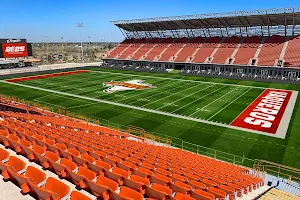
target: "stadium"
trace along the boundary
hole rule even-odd
[[[53,200],[118,199],[203,200],[300,199],[300,108],[298,95],[300,88],[300,7],[246,11],[111,21],[123,34],[125,40],[106,51],[103,59],[84,62],[85,56],[84,52],[93,53],[92,44],[80,44],[81,62],[65,62],[64,55],[66,50],[64,44],[53,44],[61,48],[60,61],[49,63],[48,44],[44,46],[47,52],[46,59],[35,55],[37,44],[27,43],[27,39],[0,39],[0,156],[1,186],[0,199],[34,199]]]

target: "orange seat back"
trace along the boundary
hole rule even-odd
[[[68,169],[72,171],[75,169],[76,169],[77,166],[76,163],[73,162],[68,159],[64,158],[62,158],[60,162],[61,165],[63,165]]]
[[[80,175],[84,176],[85,177],[89,180],[91,181],[92,180],[96,177],[96,173],[95,172],[83,167],[79,167],[77,174]]]
[[[42,171],[39,170],[32,166],[28,166],[27,170],[26,168],[26,172],[25,176],[32,179],[32,181],[36,184],[38,184],[46,180],[46,174]]]
[[[109,187],[110,189],[114,191],[117,190],[118,186],[118,183],[110,179],[103,176],[99,176],[97,180],[97,184]]]
[[[14,156],[12,156],[9,158],[9,162],[8,160],[7,165],[13,167],[13,169],[17,172],[23,170],[26,166],[25,162],[24,162],[16,157]]]
[[[169,187],[163,186],[157,183],[153,183],[152,186],[152,188],[161,192],[163,192],[167,194],[172,195],[172,191]]]
[[[120,195],[120,196],[129,198],[136,200],[141,200],[145,199],[143,197],[143,195],[136,191],[130,188],[123,186],[122,188],[121,186]]]
[[[47,180],[45,187],[45,189],[53,192],[57,194],[59,198],[62,198],[68,194],[70,190],[69,186],[68,186],[62,182],[52,177],[49,177]]]

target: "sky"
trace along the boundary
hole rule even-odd
[[[195,14],[215,13],[224,12],[263,9],[276,8],[297,7],[296,0],[208,0],[206,1],[200,0],[106,0],[27,0],[0,0],[0,38],[26,38],[28,42],[42,42],[47,40],[50,42],[60,42],[62,36],[66,42],[80,41],[80,32],[76,25],[78,22],[83,23],[82,34],[83,41],[93,41],[98,42],[102,41],[121,42],[124,38],[119,29],[109,22],[113,20],[135,19],[155,17],[173,16]]]

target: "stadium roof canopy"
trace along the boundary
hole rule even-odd
[[[227,34],[233,29],[241,34],[254,35],[274,35],[272,34],[289,35],[300,34],[299,30],[300,20],[300,7],[296,7],[294,8],[284,8],[264,10],[259,10],[245,11],[221,13],[188,15],[182,16],[166,17],[152,18],[129,20],[123,20],[113,21],[111,22],[121,29],[122,33],[125,33],[125,36],[141,36],[141,32],[174,31],[178,33],[181,30],[186,30],[186,34],[189,35],[188,33],[193,34],[195,30],[200,30],[207,33],[205,35],[212,36],[210,32],[219,32],[219,35],[237,35],[235,34]],[[252,34],[254,29],[255,29],[256,34]],[[150,32],[145,34],[149,36]],[[174,32],[171,34],[176,35]]]

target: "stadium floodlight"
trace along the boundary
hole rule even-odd
[[[64,59],[64,37],[61,37],[62,43],[61,42],[61,47],[62,49],[61,48],[62,52],[62,63]]]
[[[83,50],[82,35],[81,30],[84,26],[83,23],[78,23],[75,25],[79,28],[80,32],[80,36],[81,46],[81,50],[82,62],[84,65],[84,59]]]
[[[48,41],[48,36],[45,36],[46,43],[46,47],[47,61],[47,65],[49,62],[49,55],[48,46],[49,48]]]

